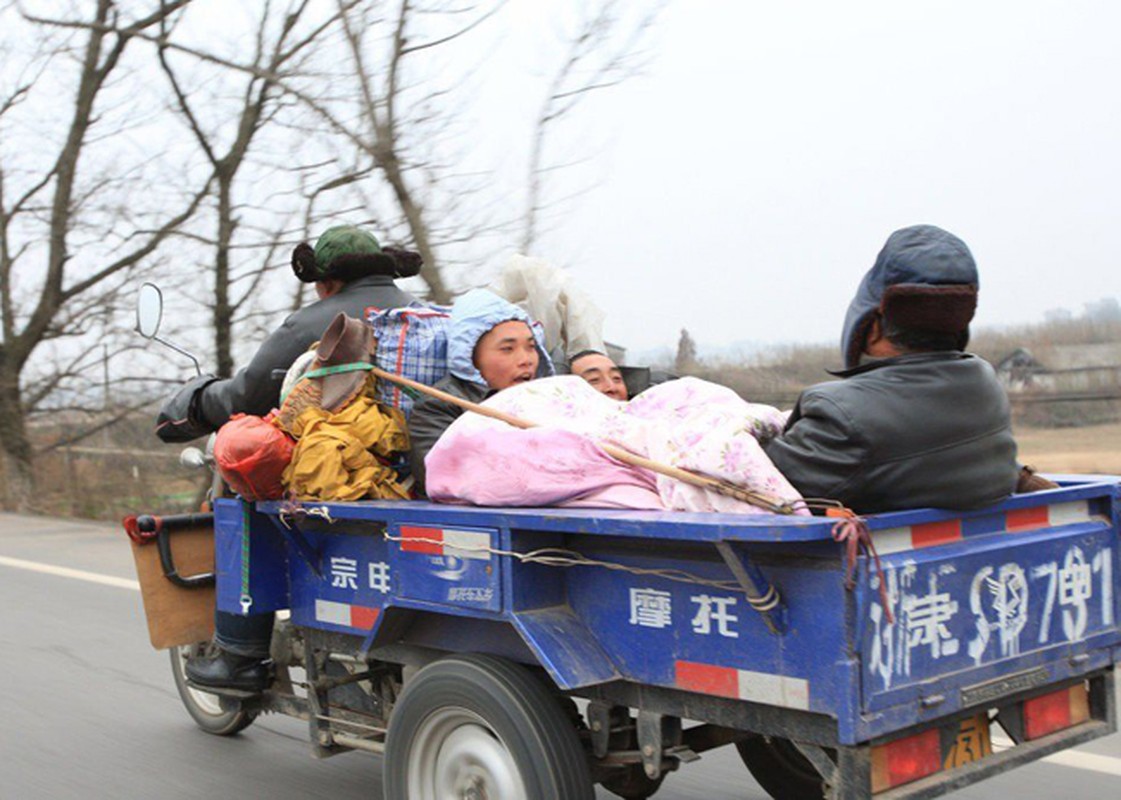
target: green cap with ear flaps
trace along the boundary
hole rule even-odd
[[[387,275],[391,277],[410,277],[418,273],[421,265],[419,256],[413,252],[395,248],[383,248],[373,235],[355,226],[342,225],[330,228],[321,235],[313,248],[305,242],[297,245],[292,254],[292,268],[297,278],[304,282],[313,282],[327,279],[339,279],[347,282],[368,275]]]
[[[322,271],[327,272],[335,258],[346,255],[379,255],[383,252],[379,242],[372,234],[351,225],[343,225],[330,228],[321,235],[315,245],[314,251],[316,263]]]

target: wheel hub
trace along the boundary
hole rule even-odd
[[[477,776],[472,776],[466,782],[461,794],[461,800],[488,800],[484,784],[481,778]]]
[[[482,719],[472,712],[461,708],[446,708],[432,715],[421,726],[414,740],[415,759],[410,766],[410,785],[419,787],[418,800],[529,800],[525,786],[512,754]]]

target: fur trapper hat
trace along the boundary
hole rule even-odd
[[[977,266],[971,253],[961,238],[933,225],[915,225],[895,232],[889,237],[872,268],[864,277],[848,310],[842,335],[841,350],[846,370],[857,366],[869,327],[877,314],[900,327],[934,332],[957,334],[959,349],[965,349],[969,339],[969,326],[976,309],[979,283]]]
[[[337,279],[346,282],[370,275],[385,275],[395,278],[413,277],[419,273],[423,262],[418,254],[401,248],[383,247],[373,235],[354,226],[344,225],[331,228],[321,234],[313,249],[306,241],[297,245],[292,252],[292,268],[297,278],[305,283],[328,279]]]

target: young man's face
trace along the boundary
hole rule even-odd
[[[516,319],[498,324],[479,339],[476,346],[473,359],[476,367],[491,388],[501,390],[516,384],[531,380],[535,377],[539,360],[535,337],[527,324]]]
[[[600,354],[588,354],[573,361],[570,366],[572,373],[582,378],[598,391],[619,401],[625,401],[629,400],[627,389],[620,370],[608,356]]]

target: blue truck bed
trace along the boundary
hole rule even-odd
[[[844,550],[831,539],[832,518],[553,509],[485,509],[410,502],[306,503],[299,507],[221,499],[216,509],[219,608],[238,613],[290,609],[294,624],[353,637],[364,658],[412,647],[439,652],[488,652],[543,666],[561,689],[590,697],[606,694],[624,698],[664,691],[691,711],[703,710],[702,698],[729,699],[756,710],[761,729],[779,712],[801,720],[805,739],[828,745],[856,745],[1036,688],[1106,669],[1121,655],[1118,596],[1119,488],[1117,478],[1069,478],[1059,490],[1014,497],[998,506],[960,515],[924,509],[867,518],[883,563],[882,573],[861,558],[854,590],[846,590]],[[736,562],[761,585],[777,589],[779,604],[763,614],[751,606],[737,578]]]

